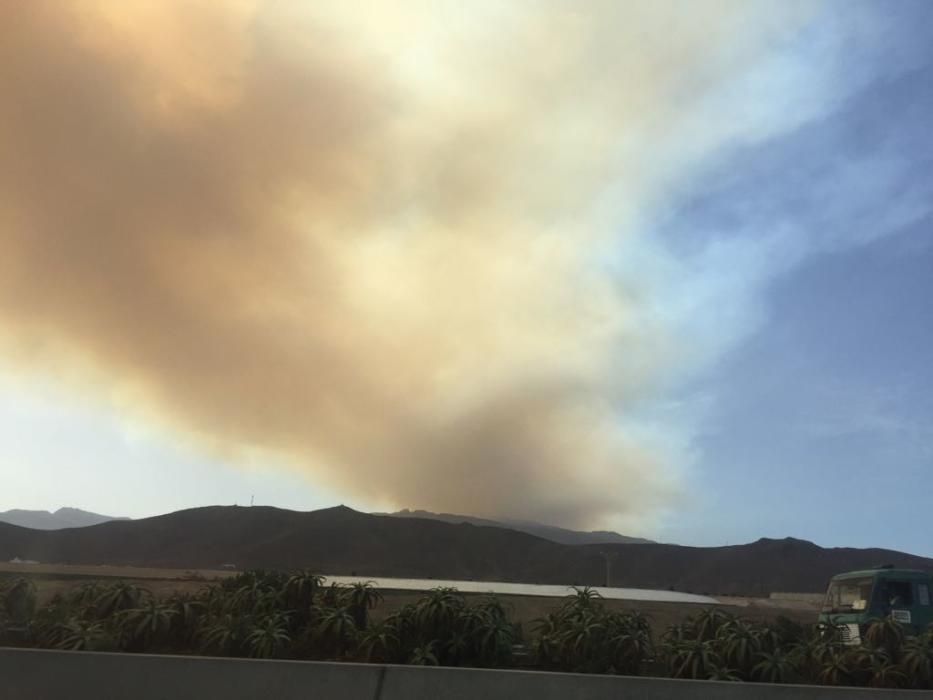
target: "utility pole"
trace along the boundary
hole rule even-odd
[[[606,568],[605,584],[606,588],[611,587],[611,561],[614,556],[612,553],[606,552],[599,552],[605,560]]]

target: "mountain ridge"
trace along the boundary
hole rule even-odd
[[[825,549],[807,541],[762,539],[748,544],[717,547],[690,547],[666,544],[612,544],[564,545],[516,530],[426,519],[366,514],[344,507],[305,512],[288,511],[267,506],[208,506],[136,520],[111,521],[87,527],[61,530],[31,530],[0,523],[0,562],[17,558],[53,564],[96,564],[187,569],[209,569],[232,563],[239,568],[307,568],[333,575],[503,581],[573,585],[604,585],[608,556],[613,586],[672,590],[719,595],[766,595],[773,591],[822,592],[832,574],[884,564],[933,571],[933,560],[893,550],[842,548]]]
[[[0,522],[16,525],[32,529],[47,530],[53,530],[80,527],[86,527],[114,520],[127,520],[128,518],[109,516],[71,507],[62,507],[54,511],[40,510],[12,509],[0,513]]]
[[[439,513],[423,510],[404,509],[399,511],[388,513],[373,513],[373,515],[384,515],[392,517],[407,517],[437,520],[456,524],[462,522],[480,526],[505,528],[527,533],[562,544],[656,543],[644,538],[626,536],[612,531],[581,531],[549,525],[540,522],[508,518],[496,519],[449,513]]]

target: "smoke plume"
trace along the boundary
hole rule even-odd
[[[277,453],[315,480],[363,501],[482,514],[536,517],[568,524],[630,523],[657,514],[677,494],[677,469],[625,428],[628,413],[655,390],[682,349],[638,310],[646,300],[600,262],[640,206],[652,200],[669,166],[644,145],[683,125],[684,110],[764,36],[783,31],[784,22],[746,3],[416,3],[300,10],[297,3],[29,1],[5,3],[0,13],[0,348],[7,365],[62,377],[76,389],[114,400],[136,420],[156,420],[205,447],[231,453],[256,448]]]

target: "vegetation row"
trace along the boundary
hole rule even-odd
[[[287,573],[256,570],[245,572],[194,594],[177,593],[161,600],[146,589],[126,582],[91,582],[54,597],[48,604],[38,608],[35,585],[27,577],[0,582],[0,645],[59,649],[213,655],[243,657],[328,660],[481,667],[529,667],[559,671],[735,681],[915,688],[933,688],[933,629],[911,636],[892,618],[873,621],[859,646],[844,645],[839,629],[831,625],[804,627],[782,617],[771,623],[751,622],[711,607],[670,628],[655,641],[648,618],[638,612],[610,610],[595,591],[579,588],[536,624],[526,640],[521,627],[511,622],[505,605],[493,595],[471,603],[456,589],[439,588],[374,622],[370,613],[384,598],[371,584],[325,585],[325,578],[306,571]]]

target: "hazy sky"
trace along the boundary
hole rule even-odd
[[[196,505],[255,502],[305,510],[342,502],[361,509],[416,508],[526,517],[691,544],[721,544],[792,535],[827,545],[882,546],[933,555],[925,523],[933,489],[933,203],[933,6],[926,2],[512,3],[395,2],[382,11],[257,3],[88,2],[11,4],[0,18],[0,509],[73,507],[138,517]]]

